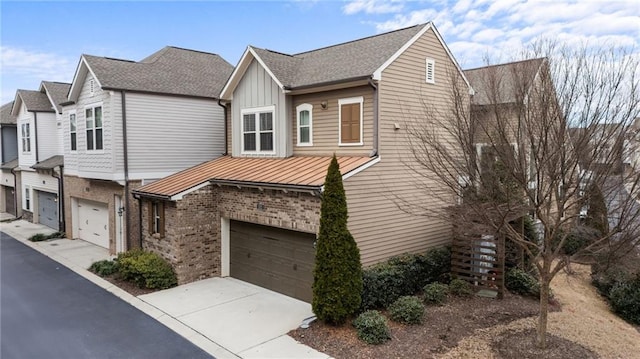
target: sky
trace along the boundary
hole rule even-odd
[[[235,66],[248,45],[292,54],[353,40],[430,21],[434,23],[456,59],[464,69],[482,66],[487,56],[496,62],[515,60],[520,50],[538,39],[553,39],[572,46],[587,43],[633,47],[636,54],[640,54],[640,0],[610,1],[584,0],[578,1],[463,0],[459,1],[354,0],[340,1],[135,1],[0,1],[0,104],[14,100],[16,89],[37,90],[41,81],[71,82],[81,55],[86,54],[138,61],[168,45],[218,54]]]

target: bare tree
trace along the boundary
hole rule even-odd
[[[544,348],[546,344],[547,320],[550,283],[556,274],[571,262],[592,263],[602,255],[615,256],[637,243],[640,223],[640,208],[634,198],[640,178],[637,172],[621,171],[622,137],[637,116],[640,108],[639,68],[637,55],[623,49],[584,46],[577,50],[547,42],[526,50],[522,57],[528,60],[464,71],[474,91],[472,98],[457,73],[450,91],[451,113],[442,113],[424,104],[426,120],[413,122],[408,139],[413,147],[412,170],[420,177],[425,189],[446,187],[449,191],[433,191],[432,195],[451,201],[451,196],[457,196],[459,204],[446,214],[472,213],[490,235],[503,235],[521,247],[533,260],[540,284],[540,311],[537,330],[537,343]],[[572,231],[584,221],[585,211],[596,196],[601,196],[608,203],[609,223],[599,228],[593,238],[576,250],[566,251],[566,243],[570,241]],[[541,236],[538,242],[530,241],[519,230],[508,224],[511,219],[529,215],[537,221]],[[412,211],[418,210],[440,216],[444,214],[412,203]]]

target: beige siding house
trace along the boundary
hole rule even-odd
[[[319,225],[322,186],[331,157],[337,155],[344,181],[349,209],[349,228],[360,248],[363,265],[370,265],[398,254],[423,251],[449,242],[451,229],[447,222],[408,211],[401,203],[416,203],[439,208],[449,204],[417,187],[407,132],[414,124],[429,120],[424,114],[424,104],[443,113],[450,111],[449,96],[452,73],[470,90],[462,72],[433,24],[429,23],[294,55],[285,54],[249,46],[219,96],[228,106],[227,129],[229,154],[136,189],[134,193],[142,198],[144,246],[161,253],[175,266],[181,283],[211,276],[232,276],[310,302],[314,262],[314,244]]]
[[[67,238],[79,238],[109,249],[112,254],[140,246],[140,222],[141,210],[137,200],[131,194],[131,189],[141,186],[221,155],[225,152],[225,109],[218,104],[218,95],[234,67],[218,55],[173,47],[166,47],[139,62],[86,55],[81,56],[62,114],[62,131],[65,171],[64,180],[65,194],[64,198]]]

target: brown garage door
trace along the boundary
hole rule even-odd
[[[314,234],[300,232],[236,221],[231,221],[230,232],[230,275],[234,277],[304,301],[311,302],[312,296],[313,271],[315,255],[313,244],[315,240]]]
[[[11,214],[15,216],[16,214],[15,207],[14,190],[12,187],[6,186],[2,186],[2,190],[4,191],[5,199],[5,208],[6,212]]]

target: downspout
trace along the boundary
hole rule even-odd
[[[63,172],[64,166],[59,166],[60,171],[60,175],[58,177],[55,171],[56,170],[52,169],[52,177],[56,178],[58,183],[59,215],[59,232],[65,232],[65,218],[64,195]]]
[[[218,105],[224,108],[224,149],[223,156],[229,155],[228,154],[228,134],[227,119],[228,109],[227,105],[223,105],[221,102],[221,99],[218,99]]]
[[[122,123],[123,148],[124,172],[124,200],[125,204],[124,208],[125,214],[125,232],[127,237],[126,244],[126,250],[129,246],[129,232],[130,227],[129,214],[130,205],[129,196],[129,183],[128,160],[127,132],[126,111],[126,100],[125,91],[121,91],[121,101]],[[142,248],[142,238],[140,238],[140,248]]]
[[[37,131],[38,127],[37,122],[37,112],[33,112],[34,116],[34,132],[33,136],[35,139],[34,144],[35,142],[35,163],[38,163],[39,161],[38,146],[38,140]]]
[[[17,215],[18,213],[18,205],[17,200],[18,192],[16,191],[20,191],[22,190],[17,188],[17,176],[15,171],[15,167],[10,169],[10,171],[12,174],[14,178],[13,177],[14,187],[14,194],[13,196],[14,208],[16,219],[21,219],[22,215],[18,217]]]
[[[133,195],[134,199],[136,199],[138,203],[138,210],[139,208],[138,214],[139,226],[140,248],[142,248],[143,229],[142,226],[142,199],[140,195],[136,195],[135,193],[131,194]]]
[[[371,154],[371,157],[378,155],[379,137],[379,131],[378,126],[379,128],[378,107],[378,94],[379,96],[378,87],[371,78],[368,81],[369,85],[373,88],[374,92],[373,101],[373,147]]]

